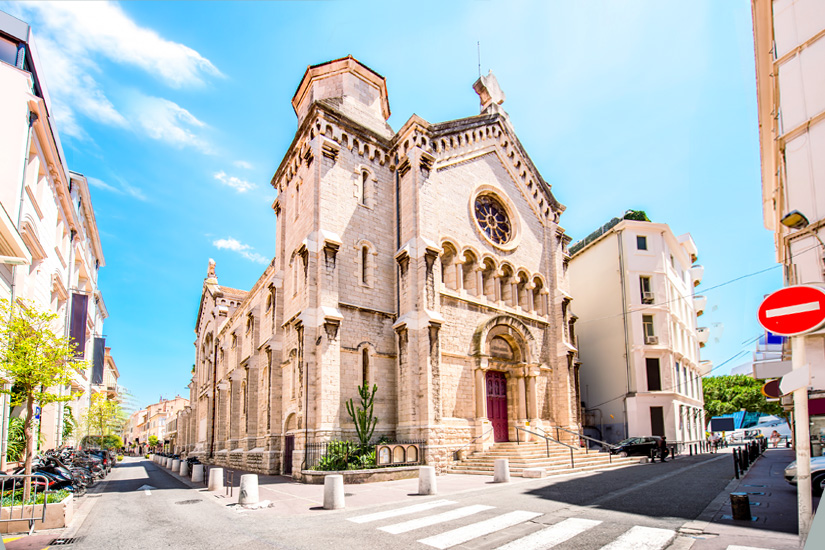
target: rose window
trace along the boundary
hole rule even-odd
[[[501,203],[493,197],[489,195],[480,195],[475,202],[475,214],[476,220],[480,228],[491,241],[496,244],[503,244],[509,241],[512,236],[512,226],[505,209]]]

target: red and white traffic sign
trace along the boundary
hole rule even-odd
[[[812,285],[798,285],[783,288],[767,296],[759,308],[758,313],[759,322],[766,330],[782,336],[793,336],[811,332],[821,327],[825,322],[825,289]]]

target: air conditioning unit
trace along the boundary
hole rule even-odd
[[[659,343],[658,338],[658,336],[652,335],[646,335],[645,338],[645,344],[650,345],[656,345]]]
[[[642,292],[642,303],[645,304],[652,304],[654,303],[654,299],[655,297],[654,292],[650,291],[646,291]]]

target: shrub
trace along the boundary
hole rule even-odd
[[[53,492],[39,492],[28,499],[28,501],[24,504],[41,504],[44,502],[44,498],[48,497],[48,503],[56,503],[60,502],[72,493],[64,489]],[[23,504],[22,499],[22,488],[11,493],[7,493],[2,499],[2,506],[10,506]]]
[[[123,460],[124,456],[122,455],[117,455],[117,461],[119,462]]]
[[[325,454],[321,458],[318,464],[314,469],[320,471],[339,471],[371,468],[375,466],[375,449],[373,445],[360,445],[355,443],[343,441],[329,441]]]

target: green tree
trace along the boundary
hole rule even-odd
[[[764,382],[745,375],[724,375],[720,376],[703,378],[704,407],[708,423],[712,417],[738,412],[742,410],[785,417],[785,413],[778,402],[768,402],[761,392],[761,388]]]
[[[30,303],[12,304],[3,299],[0,303],[0,368],[13,382],[15,393],[10,389],[0,391],[9,395],[12,405],[24,404],[26,413],[24,420],[25,458],[25,474],[31,474],[33,456],[35,448],[35,436],[33,425],[35,405],[42,407],[51,403],[72,400],[72,395],[64,395],[60,389],[70,383],[76,369],[84,369],[89,366],[84,362],[74,362],[75,351],[69,338],[58,336],[53,330],[58,318],[54,313],[40,311]],[[27,482],[24,491],[24,499],[28,499],[30,488]]]
[[[121,432],[126,419],[123,411],[119,402],[110,398],[104,393],[94,393],[91,398],[91,404],[83,419],[83,423],[87,436],[96,436],[101,437]]]
[[[70,405],[65,405],[64,408],[63,424],[62,429],[62,441],[66,441],[71,438],[75,431],[77,427],[77,422],[74,417],[72,409]]]
[[[154,435],[150,435],[148,438],[148,444],[150,448],[155,449],[159,443],[159,441],[158,437]]]

